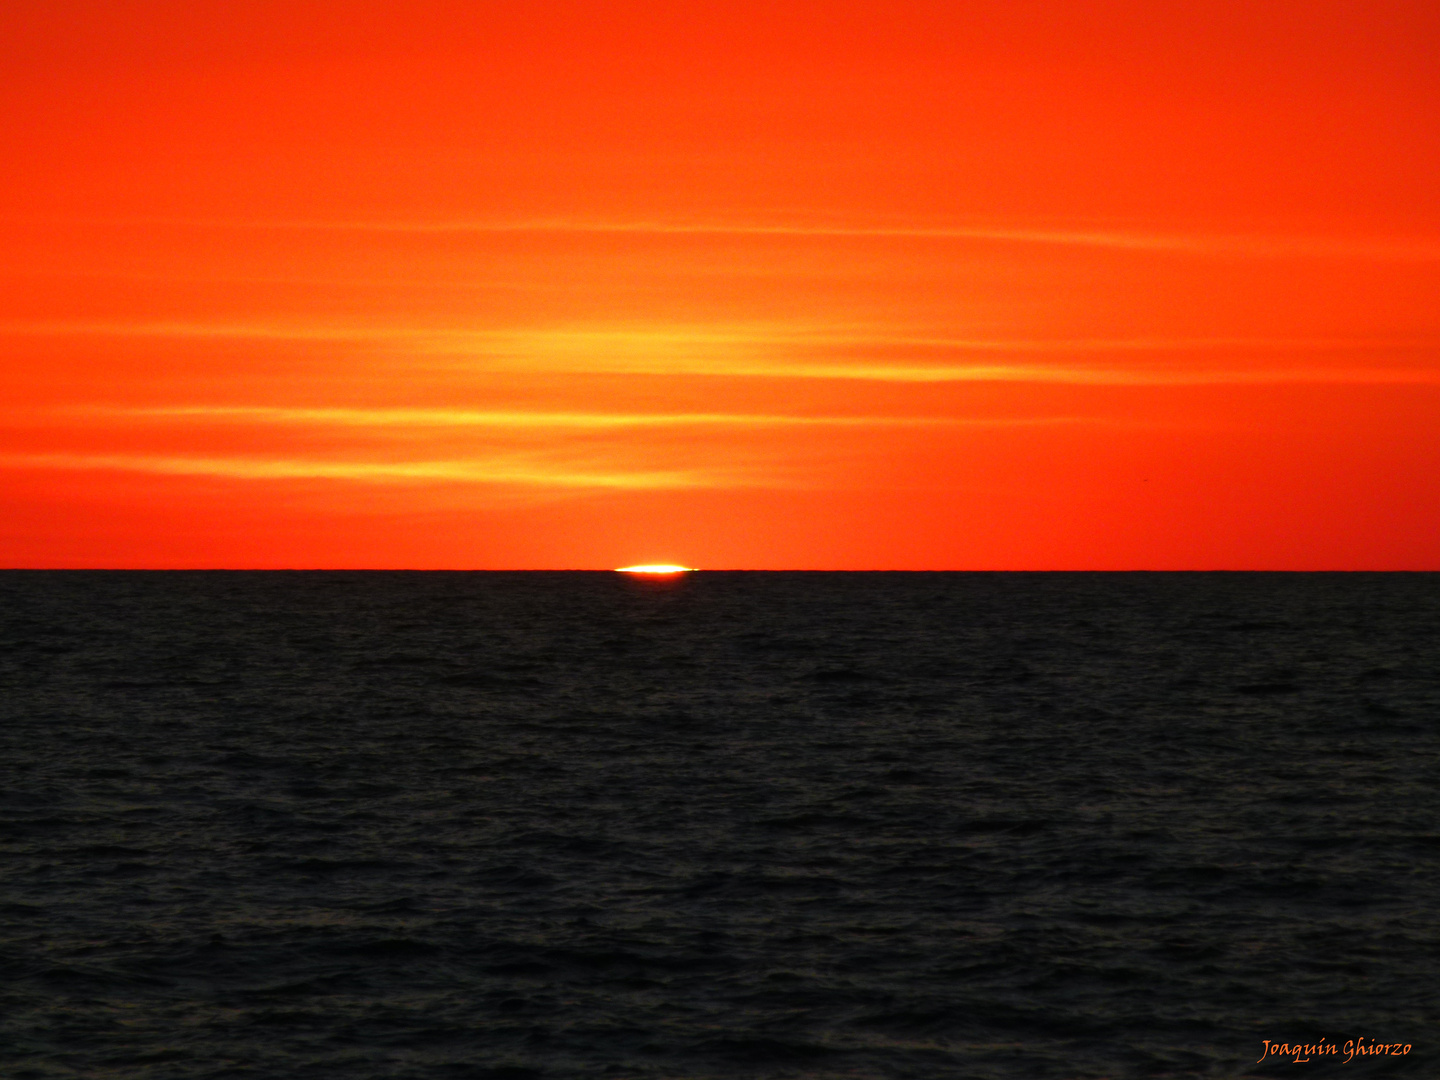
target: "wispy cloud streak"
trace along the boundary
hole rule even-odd
[[[691,470],[635,470],[587,471],[500,459],[397,462],[373,462],[225,457],[51,453],[0,455],[0,466],[27,469],[101,470],[238,480],[316,480],[415,485],[451,484],[524,486],[542,488],[647,490],[749,486],[740,474]]]
[[[700,427],[743,428],[826,426],[846,427],[927,425],[954,422],[943,418],[887,417],[851,417],[709,413],[635,414],[406,408],[373,409],[195,405],[191,406],[143,407],[90,406],[67,411],[135,418],[184,419],[366,428],[460,428],[542,430],[602,430],[641,428]]]
[[[415,363],[427,357],[452,370],[478,374],[595,374],[776,379],[854,380],[899,383],[1011,382],[1111,386],[1263,385],[1270,384],[1440,384],[1440,341],[1282,338],[1009,340],[930,336],[863,329],[815,329],[786,327],[490,330],[289,325],[273,323],[120,322],[0,324],[0,333],[51,336],[79,335],[321,343],[368,348]],[[583,418],[585,414],[552,414],[554,421],[504,419],[505,414],[476,414],[473,422],[571,426],[686,423],[740,424],[837,422],[832,420],[696,414],[661,419]],[[1425,363],[1383,365],[1275,363],[1281,355],[1336,356],[1347,353],[1421,358]],[[857,353],[922,351],[934,361],[849,359]],[[1093,358],[1105,354],[1149,355],[1147,365],[1096,364]],[[995,362],[1000,357],[1043,358],[1048,362]],[[1261,356],[1265,363],[1234,367],[1237,352],[1242,363]]]
[[[504,220],[244,220],[151,217],[88,222],[109,225],[144,225],[251,232],[293,232],[422,235],[496,235],[517,234],[669,236],[903,240],[961,242],[1162,252],[1210,257],[1353,259],[1404,262],[1440,262],[1440,244],[1434,237],[1378,236],[1335,236],[1291,234],[1183,232],[1100,224],[1040,225],[993,223],[917,224],[842,224],[818,222],[742,222],[539,218]]]

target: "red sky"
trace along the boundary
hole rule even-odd
[[[1440,568],[1440,8],[1432,2],[662,3],[17,2],[0,14],[0,566],[601,568],[654,560],[717,568],[915,569]]]

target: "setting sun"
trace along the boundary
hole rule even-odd
[[[652,575],[670,575],[691,572],[694,568],[671,564],[641,564],[618,568],[616,572]]]

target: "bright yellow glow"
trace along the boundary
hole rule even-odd
[[[639,564],[616,569],[620,572],[639,574],[651,574],[664,575],[684,573],[693,570],[694,568],[671,564]]]

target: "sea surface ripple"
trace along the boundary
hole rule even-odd
[[[918,1078],[1440,1076],[1440,574],[1227,574],[699,573],[661,582],[608,573],[187,572],[3,572],[0,589],[0,1072],[7,1078]],[[1263,1039],[1413,1043],[1406,1056],[1257,1064]]]

